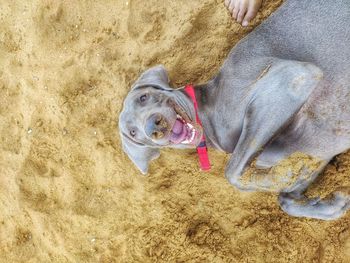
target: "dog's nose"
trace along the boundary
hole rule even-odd
[[[147,136],[153,139],[160,139],[164,137],[166,133],[168,126],[168,124],[165,118],[165,117],[160,114],[152,114],[147,120],[146,122],[145,129]]]

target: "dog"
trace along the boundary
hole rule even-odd
[[[133,85],[124,102],[122,111],[119,117],[119,127],[123,149],[133,162],[143,173],[147,173],[149,163],[160,155],[159,149],[164,147],[183,148],[196,148],[205,134],[207,145],[232,154],[225,170],[225,176],[231,184],[242,190],[254,191],[274,189],[276,181],[267,176],[278,163],[296,153],[302,153],[317,161],[316,166],[311,170],[305,165],[297,175],[297,179],[292,181],[291,171],[287,169],[284,179],[288,181],[280,190],[278,199],[282,210],[293,216],[330,220],[338,218],[343,215],[350,206],[350,198],[344,190],[335,191],[329,198],[308,199],[304,194],[309,185],[313,182],[332,158],[350,148],[350,5],[348,0],[286,0],[280,8],[232,49],[218,73],[208,83],[195,86],[194,90],[198,106],[198,116],[203,126],[197,124],[194,103],[183,87],[176,89],[170,87],[167,73],[163,65],[156,66],[145,71]],[[253,162],[259,170],[260,181],[256,176],[244,181],[243,176]]]

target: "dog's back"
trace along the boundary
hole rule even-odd
[[[321,68],[324,74],[324,80],[312,95],[300,113],[300,118],[309,118],[304,129],[308,129],[300,139],[302,144],[307,145],[313,143],[319,147],[318,151],[331,156],[344,151],[350,148],[350,0],[338,0],[332,1],[326,0],[318,1],[314,0],[302,1],[293,0],[288,2],[261,29],[264,36],[264,30],[273,30],[275,34],[270,34],[266,40],[272,48],[271,52],[273,56],[284,58],[310,62]]]
[[[333,75],[344,73],[349,68],[350,64],[349,58],[350,54],[350,0],[288,0],[265,22],[253,32],[251,38],[259,42],[255,45],[264,46],[262,50],[264,56],[269,55],[285,59],[305,61],[322,67],[325,72]]]
[[[311,63],[319,67],[324,72],[324,79],[313,93],[289,128],[279,139],[279,144],[283,144],[288,154],[294,151],[302,151],[306,152],[310,149],[315,149],[313,153],[324,158],[333,156],[350,148],[350,0],[288,0],[270,17],[238,44],[232,51],[225,64],[233,64],[230,66],[224,65],[221,71],[221,77],[231,78],[228,76],[235,73],[230,69],[237,70],[237,63],[240,64],[240,73],[247,72],[256,67],[258,59],[265,60],[270,57],[291,60],[297,60]],[[243,86],[248,83],[241,82]],[[296,133],[297,129],[302,132]],[[303,127],[299,127],[302,123]]]

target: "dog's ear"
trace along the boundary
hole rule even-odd
[[[172,89],[169,85],[169,81],[168,74],[164,66],[162,65],[157,65],[147,70],[143,73],[141,75],[137,81],[133,84],[132,89],[132,90],[135,89],[147,86],[150,86],[158,88],[165,90],[172,90]]]
[[[149,162],[153,160],[158,158],[160,156],[160,152],[158,148],[154,148],[135,142],[123,134],[121,135],[122,143],[122,147],[124,151],[132,161],[143,174],[146,174],[148,170]]]

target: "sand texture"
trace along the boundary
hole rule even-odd
[[[195,1],[175,0],[45,1],[20,1],[0,0],[0,262],[240,262],[350,262],[350,213],[338,221],[328,222],[290,217],[279,209],[275,193],[240,193],[224,179],[224,168],[229,156],[210,150],[210,157],[214,167],[210,173],[199,173],[195,151],[163,150],[160,159],[151,164],[149,177],[141,176],[121,149],[116,121],[124,98],[133,82],[144,69],[159,63],[167,66],[173,86],[190,82],[201,83],[209,79],[218,69],[232,47],[254,27],[244,29],[231,21],[222,1],[208,0]],[[350,185],[350,153],[336,157],[327,168],[325,174],[310,191],[310,195],[326,195],[338,187]],[[279,6],[280,0],[266,1],[254,24],[258,24]]]
[[[319,168],[322,163],[322,161],[318,159],[304,153],[299,152],[295,152],[286,158],[280,161],[275,165],[269,169],[258,169],[256,166],[256,160],[254,160],[246,170],[240,179],[242,185],[249,187],[251,183],[259,187],[256,190],[261,191],[275,192],[277,193],[283,190],[290,188],[301,180],[310,181],[312,178],[312,174]]]

